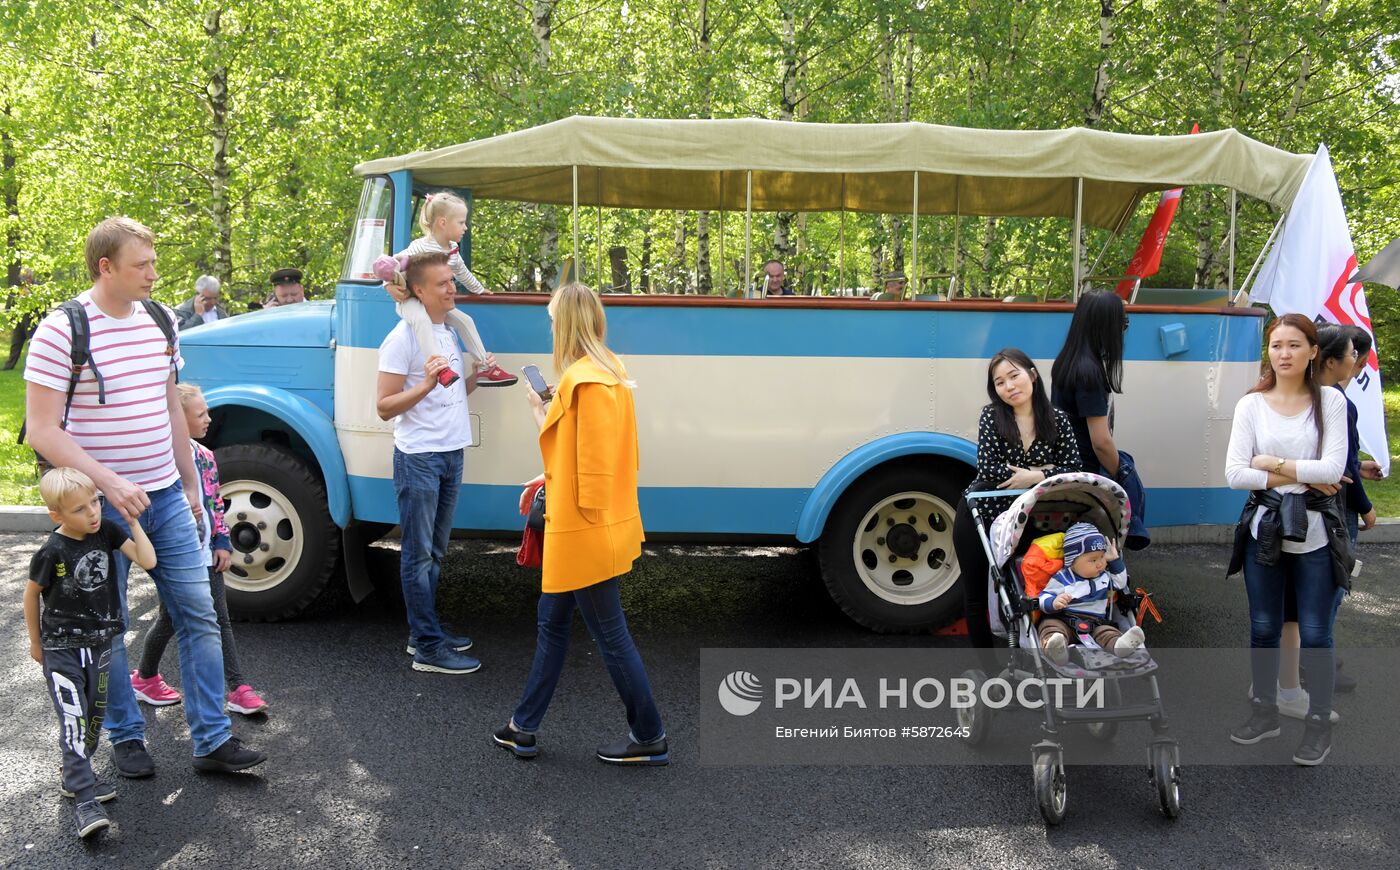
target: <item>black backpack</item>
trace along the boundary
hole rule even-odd
[[[66,428],[75,391],[85,366],[90,368],[98,385],[98,404],[105,404],[105,383],[102,375],[91,358],[90,349],[90,327],[84,306],[75,298],[63,302],[57,308],[68,317],[72,339],[70,372],[61,424],[61,428]],[[166,355],[173,360],[176,340],[176,327],[173,319],[161,305],[150,299],[144,299],[141,303],[163,334],[167,343]],[[27,430],[27,419],[21,425],[17,443],[24,443]],[[41,468],[50,467],[36,451],[36,458]]]

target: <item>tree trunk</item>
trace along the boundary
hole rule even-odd
[[[699,0],[699,44],[701,63],[700,97],[701,101],[701,118],[711,118],[712,100],[712,78],[709,65],[711,61],[711,39],[707,0]],[[713,282],[710,252],[709,211],[699,211],[697,221],[697,248],[696,275],[697,293],[707,295],[713,293]]]
[[[557,276],[559,234],[556,209],[551,206],[536,206],[529,208],[540,216],[537,259],[542,281],[548,286],[553,286]],[[532,34],[535,40],[535,62],[540,74],[540,83],[542,89],[550,66],[552,30],[552,15],[558,0],[533,0],[531,12]],[[579,251],[573,251],[576,276],[581,276],[582,259]],[[538,121],[554,120],[545,116],[542,105],[537,111]]]
[[[616,292],[631,293],[632,289],[627,259],[627,249],[623,246],[612,246],[608,249],[611,277],[611,289]]]
[[[713,290],[709,244],[709,220],[710,212],[701,210],[698,214],[697,223],[697,261],[696,292],[703,295],[710,295]]]
[[[642,246],[640,260],[640,288],[642,293],[647,294],[652,293],[652,253],[651,216],[650,212],[644,212],[642,228]]]
[[[782,69],[780,111],[780,120],[792,121],[800,98],[798,92],[798,60],[796,46],[796,21],[795,14],[789,3],[783,3],[781,8],[782,22]],[[773,251],[775,257],[786,262],[791,259],[794,249],[792,242],[791,226],[795,216],[793,212],[778,212],[775,216]]]
[[[997,221],[995,217],[987,216],[984,223],[983,245],[980,263],[982,278],[979,289],[979,295],[986,296],[993,295],[995,288],[993,273],[994,265],[994,253],[996,242]]]
[[[679,212],[675,235],[675,241],[672,253],[672,264],[668,292],[679,294],[687,293],[689,284],[686,263],[687,226],[685,222],[686,212]]]
[[[1100,41],[1099,45],[1100,59],[1096,71],[1089,103],[1084,115],[1086,127],[1095,127],[1103,117],[1110,84],[1110,49],[1114,42],[1114,12],[1112,0],[1100,0],[1100,16],[1099,21]]]
[[[1200,289],[1209,285],[1211,272],[1214,266],[1213,220],[1212,216],[1215,205],[1215,196],[1212,186],[1203,186],[1200,210],[1196,226],[1196,265],[1193,277],[1193,288]],[[1214,21],[1215,27],[1215,46],[1210,68],[1212,104],[1217,124],[1223,113],[1224,87],[1224,57],[1226,50],[1226,29],[1229,13],[1229,0],[1216,0]]]
[[[20,259],[19,200],[20,187],[15,170],[18,160],[15,144],[8,132],[8,123],[13,115],[12,106],[7,103],[0,111],[5,117],[6,123],[0,126],[0,179],[3,183],[3,202],[4,212],[7,217],[6,249],[10,256],[6,268],[6,285],[9,289],[6,306],[7,310],[15,304],[25,282],[24,268]],[[25,313],[16,323],[11,333],[9,353],[3,368],[7,371],[15,368],[33,325],[33,314]]]
[[[212,272],[224,287],[230,286],[232,278],[231,227],[232,223],[228,193],[230,170],[228,162],[228,69],[220,62],[211,71],[206,89],[207,103],[211,114],[212,170],[210,180],[211,198],[210,215],[215,235]],[[223,55],[219,48],[221,41],[221,9],[215,8],[206,15],[203,26],[211,44],[210,55],[218,61]]]

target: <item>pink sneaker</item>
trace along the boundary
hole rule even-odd
[[[269,706],[267,702],[262,698],[248,685],[244,684],[239,686],[227,696],[227,709],[246,715],[265,713]]]
[[[131,682],[134,693],[138,699],[152,706],[165,706],[179,704],[182,699],[180,693],[168,685],[158,673],[150,678],[142,678],[137,669],[131,673]]]
[[[477,381],[477,386],[498,387],[511,386],[518,382],[519,378],[502,369],[498,364],[479,370]]]

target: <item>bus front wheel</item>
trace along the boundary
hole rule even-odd
[[[959,477],[934,464],[891,465],[868,473],[849,488],[832,511],[817,547],[823,580],[834,601],[855,621],[878,632],[915,632],[940,627],[959,615],[962,606],[958,568],[952,542],[952,526],[960,492]]]
[[[225,574],[226,592],[230,613],[241,620],[272,621],[294,617],[307,607],[326,586],[336,566],[339,553],[339,530],[330,517],[325,486],[300,457],[284,447],[264,443],[230,445],[216,450],[227,524],[232,546],[232,564]]]

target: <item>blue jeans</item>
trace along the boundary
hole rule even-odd
[[[593,637],[626,709],[631,739],[639,743],[651,743],[663,738],[665,734],[642,660],[628,629],[621,605],[618,577],[581,589],[564,593],[541,593],[537,611],[537,646],[526,686],[512,718],[517,728],[526,733],[534,733],[541,724],[559,680],[565,662],[571,633],[573,613],[576,605]]]
[[[401,580],[411,640],[421,656],[428,657],[438,653],[443,643],[443,632],[436,610],[436,597],[442,565],[453,524],[453,516],[463,473],[463,450],[407,454],[395,448],[393,456],[393,473],[401,527]]]
[[[151,571],[161,603],[168,610],[175,629],[184,693],[183,706],[196,757],[212,753],[232,736],[230,720],[224,711],[224,678],[220,631],[211,595],[205,551],[201,547],[196,525],[179,483],[148,494],[151,504],[138,520],[154,546],[158,565]],[[124,635],[112,641],[111,675],[105,724],[112,744],[144,739],[144,719],[133,692]],[[129,629],[127,610],[127,581],[131,562],[118,552],[114,554],[123,621]],[[129,526],[115,509],[104,502],[103,515],[129,533]]]
[[[1359,533],[1359,522],[1360,516],[1356,512],[1343,508],[1343,513],[1346,527],[1353,547],[1357,545]]]
[[[1300,662],[1307,672],[1310,699],[1309,713],[1327,717],[1331,713],[1335,680],[1333,645],[1333,625],[1344,590],[1333,583],[1330,551],[1326,546],[1304,554],[1280,553],[1277,565],[1266,566],[1256,563],[1257,543],[1251,535],[1246,541],[1243,570],[1250,611],[1251,627],[1251,664],[1255,697],[1271,705],[1277,702],[1276,692],[1279,673],[1279,645],[1284,616],[1284,592],[1287,580],[1292,580],[1297,606],[1301,647]]]

